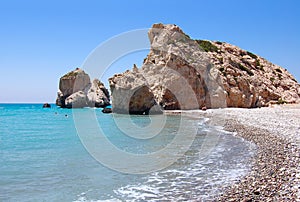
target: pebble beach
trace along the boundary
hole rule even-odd
[[[225,130],[232,132],[236,135],[254,143],[258,146],[257,152],[253,159],[253,165],[250,172],[244,177],[230,187],[224,188],[223,193],[215,201],[300,201],[300,110],[300,105],[275,105],[273,106],[264,108],[248,109],[229,108],[223,109],[214,109],[197,112],[206,117],[210,118],[210,124],[215,125],[223,125]]]

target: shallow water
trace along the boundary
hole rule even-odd
[[[42,104],[0,104],[0,201],[114,201],[159,201],[163,200],[178,201],[195,199],[200,200],[208,200],[219,194],[222,187],[228,185],[246,173],[250,166],[249,161],[256,149],[253,145],[241,139],[216,128],[205,125],[203,119],[190,119],[177,116],[166,116],[163,130],[157,135],[150,138],[140,139],[129,136],[116,125],[116,119],[120,125],[124,124],[130,132],[131,126],[127,124],[128,120],[142,129],[150,125],[152,117],[102,114],[101,109],[78,109],[75,114],[72,110],[53,107],[49,109],[42,109]],[[76,130],[78,123],[74,124],[74,116],[79,114],[86,128],[84,132],[88,133],[91,143],[95,140],[91,130],[88,126],[90,121],[84,118],[86,113],[93,112],[107,139],[121,151],[142,155],[162,150],[174,140],[180,127],[187,129],[197,127],[197,134],[183,134],[188,138],[193,136],[194,140],[186,153],[170,166],[160,170],[144,174],[125,174],[105,167],[91,156],[81,142]],[[183,138],[182,142],[176,142],[176,146],[169,150],[166,156],[159,156],[158,161],[166,161],[171,156],[182,148],[186,142]],[[138,168],[125,168],[141,170],[146,169],[149,165],[138,165]],[[100,151],[104,148],[102,141],[96,141]],[[159,123],[149,131],[155,133]],[[133,135],[140,135],[140,131],[132,130]],[[117,159],[114,155],[106,158]],[[179,125],[184,121],[184,126]],[[130,167],[130,162],[126,165]]]

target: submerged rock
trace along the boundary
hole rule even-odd
[[[93,107],[104,107],[110,104],[109,92],[99,80],[95,78],[91,83],[89,75],[82,70],[78,68],[66,74],[60,78],[58,95],[56,101],[56,105],[57,105],[63,108],[72,108]]]
[[[145,59],[141,68],[133,67],[132,71],[128,70],[121,74],[117,74],[109,79],[112,96],[112,101],[113,111],[119,113],[143,114],[151,111],[158,112],[162,109],[198,109],[232,107],[252,108],[255,107],[267,106],[271,103],[298,103],[300,95],[300,86],[291,74],[281,67],[273,64],[261,57],[232,45],[222,42],[217,42],[202,40],[193,40],[187,35],[176,25],[172,25],[154,24],[148,33],[151,46],[150,52]]]
[[[103,108],[102,111],[102,113],[112,113],[112,108]]]

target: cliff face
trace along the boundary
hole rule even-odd
[[[231,107],[241,107],[245,108],[267,106],[271,103],[294,103],[299,102],[300,90],[300,86],[290,73],[285,69],[269,62],[263,58],[232,45],[222,42],[216,42],[200,40],[193,40],[187,35],[176,25],[172,25],[154,24],[148,33],[151,44],[151,49],[141,68],[134,66],[132,70],[116,75],[109,79],[112,96],[113,111],[123,113],[141,113],[158,112],[160,107],[164,109],[198,109],[204,107],[210,108]]]
[[[63,108],[71,108],[94,107],[104,107],[110,105],[109,92],[99,80],[95,78],[91,83],[89,75],[82,70],[78,68],[77,69],[66,74],[60,78],[58,95],[56,101],[56,105],[57,105]]]

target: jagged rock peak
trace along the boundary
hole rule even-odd
[[[169,24],[165,25],[161,23],[156,23],[158,24],[153,24],[152,28],[149,30],[148,35],[151,45],[153,41],[154,37],[161,34],[162,30],[166,31],[170,33],[177,33],[181,34],[186,35],[181,29],[181,28],[174,24]]]

